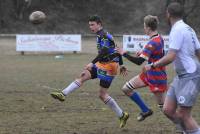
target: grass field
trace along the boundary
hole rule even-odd
[[[90,48],[88,51],[81,54],[65,54],[63,59],[55,59],[55,54],[28,54],[23,56],[16,52],[15,51],[15,39],[0,39],[0,121],[0,134],[174,134],[175,132],[174,126],[158,109],[153,96],[147,88],[141,89],[139,91],[144,99],[153,110],[154,111],[154,115],[142,122],[137,122],[136,117],[139,111],[135,104],[130,101],[120,90],[124,83],[133,76],[140,72],[141,68],[125,60],[125,64],[130,71],[129,75],[124,78],[121,76],[116,77],[109,91],[111,96],[117,101],[122,108],[130,113],[130,119],[124,129],[119,129],[119,121],[111,110],[107,106],[102,103],[98,97],[98,80],[89,81],[82,86],[81,89],[74,92],[67,97],[65,102],[59,102],[51,98],[49,94],[53,89],[50,88],[63,88],[78,76],[84,65],[88,63],[96,55],[87,52],[95,50],[95,47],[90,47],[86,45],[95,45],[93,40],[84,40],[82,44]],[[193,114],[200,124],[200,100],[198,100],[196,106],[194,107]],[[168,67],[169,81],[175,75],[170,66]]]

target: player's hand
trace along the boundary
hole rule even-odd
[[[137,51],[136,54],[137,57],[139,57],[141,53],[141,51]]]
[[[122,65],[121,67],[120,65],[120,75],[127,76],[128,74],[127,68],[126,67]]]
[[[152,65],[150,64],[148,64],[144,66],[142,70],[144,71],[142,72],[146,72],[152,68]]]
[[[86,70],[92,70],[93,64],[94,63],[90,63],[88,64],[83,68]]]
[[[120,47],[116,47],[115,51],[116,50],[120,55],[122,55],[127,52],[125,51],[121,48]]]

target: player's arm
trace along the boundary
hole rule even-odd
[[[146,60],[142,57],[138,57],[132,56],[127,53],[124,53],[123,56],[133,63],[138,64],[136,65],[140,65]]]
[[[182,29],[179,29],[175,31],[170,34],[170,37],[173,37],[170,42],[172,42],[169,45],[169,50],[167,54],[159,60],[154,63],[153,66],[154,67],[158,67],[165,66],[169,64],[175,60],[177,52],[181,49],[181,44],[183,44],[184,36],[181,30]]]
[[[120,69],[120,74],[124,76],[125,76],[129,73],[127,73],[127,69],[123,64],[123,60],[122,55],[121,55],[118,53],[116,53],[117,57],[119,57],[119,61]]]
[[[119,58],[119,65],[122,66],[123,64],[123,60],[122,56],[118,53],[113,53],[115,54],[109,55],[109,59],[111,60],[117,57]],[[108,40],[109,40],[110,47],[115,48],[117,46],[114,41],[112,36],[108,36]]]
[[[92,61],[91,63],[95,64],[98,60],[99,62],[99,55],[97,55]]]
[[[121,75],[126,76],[127,74],[127,69],[123,64],[123,60],[122,55],[121,55],[118,53],[114,53],[108,56],[110,57],[107,57],[111,60],[112,60],[117,57],[119,58],[120,72]],[[108,39],[110,43],[109,42],[110,46],[110,47],[114,48],[112,49],[116,48],[117,45],[115,43],[111,35],[111,37],[108,36]]]
[[[196,55],[200,63],[200,49],[198,49],[194,52],[196,52]]]
[[[200,63],[200,44],[196,36],[195,37],[195,53]]]
[[[173,49],[172,49],[170,50],[169,50],[167,54],[159,60],[152,64],[154,65],[151,65],[154,67],[158,67],[165,66],[171,63],[175,60],[176,56],[177,51],[176,53],[177,50]]]
[[[159,60],[153,63],[145,65],[143,68],[144,73],[145,72],[151,69],[151,68],[155,68],[165,66],[169,64],[175,60],[177,51],[178,50],[172,49],[168,51],[167,55],[166,55]]]
[[[137,57],[129,55],[125,50],[124,52],[122,48],[116,48],[117,52],[121,55],[122,55],[130,61],[138,65],[141,65],[145,60],[145,58],[141,57]]]
[[[109,52],[108,47],[106,47],[106,46],[102,48],[99,53],[92,61],[93,65],[94,64],[99,61],[103,61],[105,56],[109,54],[108,52],[108,50]]]
[[[123,64],[123,60],[121,55],[120,54],[118,55],[119,59],[119,65],[122,66]]]

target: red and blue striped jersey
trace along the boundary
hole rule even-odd
[[[149,42],[145,45],[140,55],[140,57],[142,57],[149,62],[147,63],[149,64],[155,62],[161,59],[164,55],[164,41],[162,37],[158,34],[156,35],[151,37]],[[152,68],[148,71],[146,73],[148,81],[149,82],[153,85],[166,85],[167,83],[167,77],[165,69],[165,67],[159,67],[155,68]]]

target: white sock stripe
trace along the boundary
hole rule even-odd
[[[127,84],[126,86],[127,88],[131,90],[132,90],[131,87],[130,88]]]
[[[62,92],[65,96],[66,95],[72,92],[80,87],[80,84],[78,82],[74,81],[66,87]]]
[[[186,130],[186,133],[191,134],[199,134],[200,130],[200,128],[193,130]]]
[[[110,96],[106,99],[105,104],[107,105],[114,111],[119,118],[122,117],[123,113],[122,109],[118,106],[117,102],[111,97]]]
[[[132,85],[133,89],[135,89],[136,86],[134,85],[136,85],[134,81],[133,82],[133,83],[128,82]]]
[[[158,104],[158,107],[163,107],[164,104]]]
[[[134,88],[134,87],[129,81],[129,85],[130,85],[133,90]]]
[[[80,87],[80,83],[78,81],[74,81],[75,84]]]
[[[129,85],[127,81],[126,83],[126,87],[129,89],[132,89]]]
[[[133,90],[134,88],[135,87],[131,85],[130,82],[127,82],[126,85],[129,89]]]
[[[163,105],[164,104],[158,104],[158,106],[157,104],[158,108],[160,108],[162,111]]]

